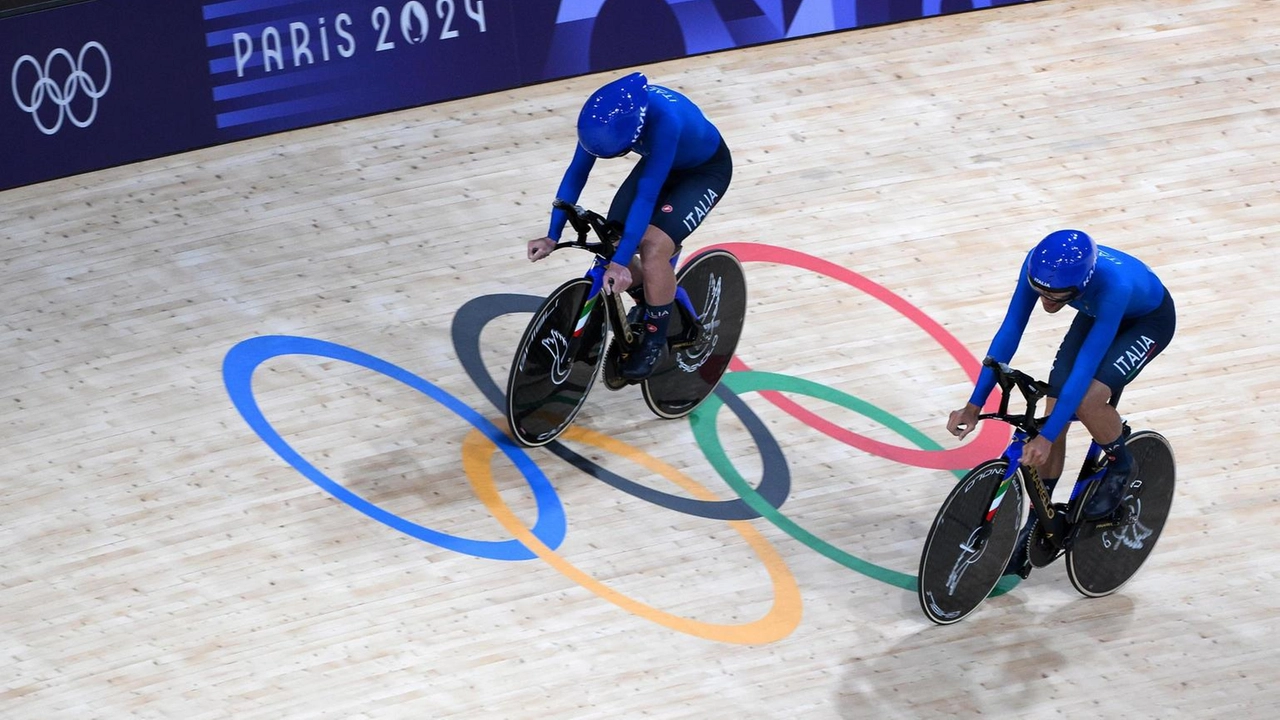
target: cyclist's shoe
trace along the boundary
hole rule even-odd
[[[1113,514],[1120,507],[1130,480],[1137,473],[1137,464],[1135,460],[1130,462],[1129,467],[1121,469],[1109,467],[1104,477],[1100,480],[1093,494],[1084,507],[1083,514],[1085,519],[1091,521],[1103,520]]]
[[[643,336],[639,347],[628,356],[621,367],[621,376],[629,380],[640,380],[650,376],[667,351],[665,337],[660,337],[655,333],[646,332]]]
[[[1024,579],[1028,578],[1033,566],[1028,557],[1028,543],[1038,521],[1034,514],[1027,522],[1019,533],[1013,553],[1002,575],[1016,575]]]

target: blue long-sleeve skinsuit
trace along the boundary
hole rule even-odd
[[[660,86],[649,85],[645,120],[641,135],[631,149],[641,156],[636,194],[626,214],[622,239],[614,256],[614,262],[625,266],[634,255],[653,214],[661,189],[670,172],[692,168],[707,162],[716,152],[722,140],[718,130],[694,103],[680,93]],[[577,202],[596,160],[579,144],[560,184],[556,197],[571,203]],[[563,211],[556,209],[552,213],[547,237],[559,241],[567,219]]]
[[[1099,255],[1094,272],[1081,295],[1069,303],[1070,307],[1094,319],[1065,381],[1057,391],[1057,401],[1041,433],[1048,441],[1054,441],[1071,420],[1116,336],[1122,321],[1152,312],[1160,306],[1166,295],[1166,287],[1142,261],[1115,249],[1099,246]],[[1016,351],[1039,296],[1027,278],[1027,269],[1031,256],[1030,252],[1021,267],[1018,282],[1005,317],[986,354],[1001,362],[1008,363]],[[969,401],[981,408],[996,384],[994,371],[984,366]]]

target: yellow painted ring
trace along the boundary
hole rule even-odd
[[[777,641],[789,635],[800,624],[802,605],[798,584],[779,553],[748,521],[730,521],[729,525],[742,536],[764,564],[773,585],[774,603],[766,615],[752,622],[728,625],[704,622],[678,616],[659,610],[613,590],[576,567],[543,543],[519,520],[501,498],[494,483],[491,464],[497,446],[478,430],[472,430],[465,438],[462,449],[464,471],[476,495],[508,532],[540,558],[565,576],[602,598],[636,615],[679,632],[714,641],[744,644],[761,644]],[[585,443],[633,462],[666,478],[697,499],[711,501],[717,499],[711,492],[669,465],[614,438],[582,428],[570,427],[563,435],[564,439]]]

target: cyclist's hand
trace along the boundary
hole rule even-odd
[[[548,237],[541,238],[529,241],[527,248],[527,254],[528,258],[532,263],[550,255],[557,242]]]
[[[613,294],[615,290],[619,292],[624,291],[630,287],[632,283],[632,276],[627,266],[611,262],[608,266],[602,280],[603,285],[603,289],[606,294]]]
[[[1039,468],[1044,466],[1048,459],[1053,444],[1043,436],[1040,435],[1027,442],[1024,447],[1021,459],[1022,464],[1029,465]]]
[[[980,409],[977,405],[967,404],[964,408],[951,412],[946,428],[951,434],[959,439],[966,437],[976,426]]]

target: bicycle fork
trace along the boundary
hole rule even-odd
[[[1025,489],[1034,512],[1042,525],[1045,536],[1056,545],[1060,539],[1065,537],[1070,527],[1061,507],[1057,507],[1052,503],[1049,491],[1035,468],[1021,463],[1022,450],[1030,436],[1018,429],[1004,455],[1008,465],[1001,483],[996,489],[978,532],[973,539],[976,544],[983,542],[990,533],[996,515],[1008,494],[1008,490],[1015,481],[1018,470],[1022,470]]]
[[[1012,465],[1002,478],[1001,482],[997,487],[982,522],[976,532],[972,534],[967,542],[961,545],[961,549],[975,554],[981,550],[990,534],[994,519],[1004,500],[1009,495],[1008,490],[1012,487],[1015,472]]]
[[[586,274],[592,281],[591,289],[577,321],[574,333],[574,341],[578,340],[586,326],[591,313],[597,302],[605,302],[606,322],[614,327],[616,333],[622,338],[623,346],[629,349],[633,347],[636,339],[627,320],[623,306],[617,294],[607,295],[603,293],[603,276],[607,263],[598,258],[596,263]]]
[[[585,275],[592,280],[592,286],[587,300],[584,304],[575,327],[574,342],[581,335],[596,302],[606,302],[606,314],[626,348],[632,348],[638,339],[627,319],[625,309],[617,294],[607,295],[603,293],[603,278],[608,262],[598,257],[597,262]],[[685,288],[677,286],[674,305],[681,321],[681,333],[669,339],[668,344],[674,350],[690,347],[701,340],[707,328],[692,300]],[[679,258],[678,252],[671,261],[674,268]]]

